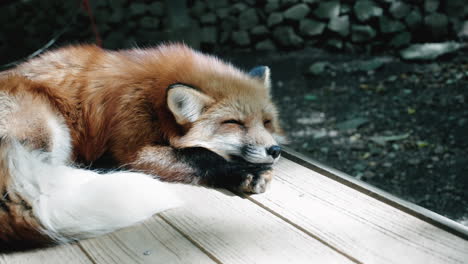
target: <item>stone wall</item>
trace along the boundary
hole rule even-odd
[[[237,50],[256,50],[263,51],[301,49],[306,46],[322,47],[338,50],[360,52],[399,49],[416,42],[435,42],[449,40],[459,40],[468,36],[468,3],[464,0],[271,0],[161,0],[157,1],[141,0],[89,0],[97,29],[105,47],[110,48],[120,48],[153,45],[164,40],[182,40],[208,51]],[[88,14],[79,1],[41,0],[14,1],[7,0],[0,3],[0,22],[2,26],[0,33],[0,63],[25,56],[46,43],[55,36],[60,35],[57,44],[84,42],[93,42],[95,38]]]
[[[191,7],[191,17],[201,25],[202,43],[227,46],[234,48],[262,50],[297,49],[307,46],[317,46],[340,50],[361,51],[370,50],[377,51],[390,48],[395,49],[401,48],[415,42],[432,42],[459,39],[459,34],[463,36],[463,26],[468,31],[468,2],[464,0],[449,0],[445,1],[433,0],[334,0],[327,1],[313,0],[273,0],[257,1],[253,0],[233,1],[224,0],[214,1],[194,1]]]

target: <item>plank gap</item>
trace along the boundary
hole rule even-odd
[[[90,261],[91,262],[94,264],[98,264],[92,257],[84,248],[80,243],[76,243],[76,244],[78,247]]]
[[[157,216],[159,217],[165,222],[173,228],[178,232],[186,239],[198,248],[215,262],[219,264],[224,264],[210,252],[203,247],[198,243],[191,238],[181,230],[174,225],[167,219],[163,216],[159,214]]]
[[[340,254],[349,259],[349,260],[358,264],[364,264],[364,263],[355,258],[340,250],[336,247],[325,241],[319,237],[310,232],[278,213],[266,206],[252,198],[248,196],[242,195],[241,197],[247,199],[258,206],[275,216],[287,223],[316,240]]]

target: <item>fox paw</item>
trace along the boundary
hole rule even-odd
[[[273,170],[269,170],[259,175],[248,174],[241,184],[240,183],[239,189],[241,192],[248,193],[253,193],[255,194],[264,193],[267,189],[273,177]]]

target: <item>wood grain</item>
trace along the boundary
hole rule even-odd
[[[413,216],[385,203],[286,159],[282,159],[278,165],[272,187],[267,193],[243,198],[223,190],[215,190],[183,185],[174,185],[174,189],[185,202],[184,206],[164,212],[139,225],[121,230],[108,235],[74,244],[26,252],[0,255],[0,264],[43,263],[187,263],[373,263],[468,263],[468,241]]]
[[[185,206],[177,209],[162,213],[161,216],[197,244],[204,248],[221,263],[338,263],[354,263],[347,258],[285,222],[246,199],[236,196],[229,192],[206,189],[187,186],[178,186],[178,192],[186,202]]]
[[[216,263],[159,217],[155,216],[154,218],[150,219],[139,225],[124,229],[98,238],[81,241],[82,247],[92,259],[95,263],[196,263]]]
[[[65,245],[59,246],[43,249],[39,249],[31,251],[21,252],[16,253],[4,254],[0,255],[0,264],[65,264],[92,264],[91,261],[77,245],[72,244],[70,245]]]
[[[406,213],[308,169],[283,158],[277,166],[276,177],[273,182],[271,190],[264,194],[252,196],[249,199],[270,210],[312,235],[317,237],[341,251],[354,257],[360,262],[369,263],[468,263],[468,241],[449,233]]]

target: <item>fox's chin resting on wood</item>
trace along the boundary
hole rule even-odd
[[[212,187],[219,187],[247,193],[263,193],[272,177],[272,165],[278,160],[284,138],[278,123],[277,111],[271,101],[269,68],[262,66],[246,73],[212,56],[204,55],[178,43],[141,50],[106,51],[94,46],[72,46],[47,53],[0,74],[0,244],[1,248],[64,242],[97,236],[144,220],[156,213],[180,205],[177,197],[171,193],[171,183],[184,183]],[[103,173],[78,168],[76,164],[93,162],[104,155],[110,155],[122,167],[132,170]]]

